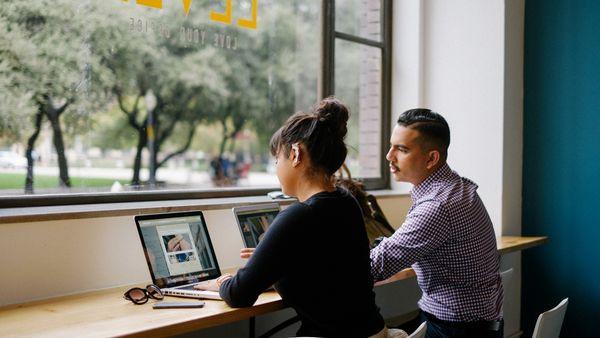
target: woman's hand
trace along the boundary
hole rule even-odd
[[[195,289],[201,290],[212,291],[216,291],[218,292],[222,283],[231,278],[232,278],[232,274],[223,274],[223,275],[216,279],[205,282],[199,283],[195,285],[194,286]]]
[[[240,250],[240,257],[243,259],[248,259],[251,257],[255,250],[255,248],[244,248]]]

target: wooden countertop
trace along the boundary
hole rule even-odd
[[[57,298],[0,309],[0,337],[40,336],[49,337],[65,337],[152,336],[169,336],[241,320],[282,309],[284,305],[279,295],[274,291],[269,291],[262,294],[254,306],[248,308],[232,309],[224,301],[206,300],[204,308],[154,310],[151,305],[152,301],[142,305],[135,305],[121,296],[129,287],[122,287],[76,295]],[[170,301],[198,302],[198,300],[166,297]]]
[[[517,236],[502,236],[497,242],[498,250],[501,255],[541,245],[545,244],[548,240],[547,236],[532,237],[532,236],[525,237]]]
[[[129,287],[119,287],[110,289],[4,307],[0,309],[0,337],[14,337],[33,336],[56,337],[137,336],[163,336],[174,335],[246,319],[259,315],[279,310],[285,307],[279,295],[274,291],[267,291],[261,295],[254,306],[248,308],[232,309],[222,301],[206,300],[205,308],[191,309],[169,309],[153,310],[151,304],[135,305],[123,298],[122,295]],[[498,243],[499,252],[503,254],[543,244],[547,241],[547,237],[527,237],[505,236]],[[384,282],[386,283],[409,278],[414,276],[412,269],[407,269]],[[197,300],[179,299],[183,301],[196,302]]]

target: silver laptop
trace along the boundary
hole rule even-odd
[[[279,204],[275,203],[268,203],[256,205],[233,208],[233,212],[240,230],[244,244],[248,248],[255,248],[263,237],[268,228],[280,211]]]
[[[171,213],[152,215],[142,215],[134,217],[152,279],[154,284],[160,287],[165,295],[193,298],[210,299],[221,299],[219,292],[198,290],[194,289],[194,285],[214,279],[221,275],[214,250],[209,236],[204,218],[201,210],[192,212]]]

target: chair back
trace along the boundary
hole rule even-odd
[[[533,334],[533,338],[558,338],[560,334],[561,329],[568,303],[568,298],[564,298],[558,305],[552,309],[547,311],[540,314],[537,320]]]
[[[502,282],[504,288],[506,288],[507,284],[512,278],[513,272],[514,272],[514,268],[511,268],[504,271],[500,272],[500,274]]]
[[[424,338],[425,336],[427,327],[426,322],[423,322],[413,333],[408,336],[408,338]]]
[[[515,268],[511,268],[500,272],[501,281],[504,292],[504,298],[506,301],[507,289],[508,284],[512,278],[513,273]],[[502,306],[502,316],[504,316],[504,303]]]

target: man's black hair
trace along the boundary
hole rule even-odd
[[[420,133],[419,142],[426,148],[439,150],[442,160],[446,160],[447,156],[447,152],[450,142],[450,132],[448,123],[441,115],[428,109],[422,108],[417,108],[415,109],[407,110],[399,116],[397,123],[402,126],[416,130]]]

